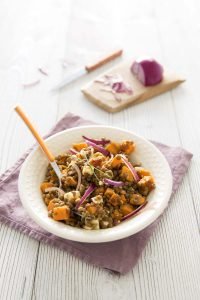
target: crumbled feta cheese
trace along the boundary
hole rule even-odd
[[[92,220],[91,223],[93,229],[95,230],[99,229],[99,220],[95,219],[97,220]]]
[[[93,175],[94,171],[90,166],[86,165],[85,165],[82,170],[82,174],[85,175]]]
[[[69,192],[64,194],[64,198],[65,200],[69,200],[69,201],[73,200],[74,197],[72,192]]]
[[[92,198],[91,199],[93,203],[98,204],[102,204],[103,202],[103,197],[100,195],[98,195]]]
[[[81,149],[81,151],[79,153],[83,159],[84,158],[86,157],[86,151],[84,149]]]
[[[78,191],[74,191],[70,192],[64,194],[64,199],[70,201],[74,201],[79,198],[80,198],[80,192]]]

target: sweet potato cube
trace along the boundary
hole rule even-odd
[[[131,172],[127,166],[123,166],[121,171],[120,176],[121,177],[128,181],[133,182],[134,180],[133,176]]]
[[[53,198],[49,203],[48,206],[48,211],[52,210],[55,206],[56,203],[55,202]]]
[[[87,212],[88,210],[89,214],[94,215],[96,213],[97,209],[97,208],[98,207],[94,206],[91,205],[87,207]]]
[[[130,198],[130,203],[133,205],[140,205],[144,204],[145,200],[146,201],[145,197],[140,196],[142,195],[136,194],[132,194]]]
[[[81,142],[83,143],[79,143],[73,144],[73,148],[77,151],[81,151],[83,148],[87,148],[88,147],[87,143]]]
[[[115,155],[118,153],[119,153],[120,149],[120,144],[112,142],[113,143],[110,143],[105,147],[106,149],[107,150],[111,153]]]
[[[43,182],[40,186],[41,191],[44,193],[46,189],[54,186],[52,183],[48,182]]]
[[[119,168],[121,166],[122,160],[120,156],[118,155],[117,157],[117,155],[112,159],[111,166],[113,168]]]
[[[124,216],[132,212],[133,210],[134,212],[134,207],[130,204],[123,204],[125,205],[121,205],[120,210]]]
[[[147,170],[142,167],[135,167],[135,169],[139,175],[140,177],[149,176],[152,174]]]
[[[71,176],[70,176],[66,177],[66,178],[65,182],[67,186],[76,186],[77,185],[77,181]]]
[[[70,210],[68,206],[65,205],[63,206],[53,208],[53,219],[57,221],[66,220],[68,220],[70,217]]]
[[[133,141],[124,141],[120,146],[121,151],[128,155],[132,153],[135,149],[135,145]]]
[[[115,194],[114,190],[110,188],[107,188],[104,194],[105,196],[110,197],[114,194]]]
[[[117,206],[120,205],[120,201],[121,199],[119,195],[115,193],[110,197],[111,198],[107,201],[113,206]]]

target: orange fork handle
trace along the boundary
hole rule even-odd
[[[50,162],[53,162],[55,159],[54,155],[51,152],[46,145],[43,139],[38,132],[34,126],[25,113],[20,106],[16,106],[15,109],[15,110],[24,122],[31,132],[39,144],[46,155]]]

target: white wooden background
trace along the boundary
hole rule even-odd
[[[200,159],[200,21],[200,2],[196,0],[120,0],[42,0],[0,0],[0,173],[4,172],[33,143],[33,139],[13,111],[13,104],[20,103],[36,122],[43,135],[61,117],[69,111],[100,123],[120,126],[134,131],[148,138],[176,146],[181,145],[195,154],[188,173],[142,255],[138,265],[125,276],[114,275],[104,270],[85,263],[64,252],[38,242],[0,223],[0,299],[39,299],[88,299],[132,299],[171,300],[176,299],[195,300],[200,299],[200,240],[199,236],[200,214],[200,186],[199,181]],[[116,114],[106,113],[85,100],[79,91],[82,85],[105,68],[70,85],[58,93],[50,93],[51,87],[72,69],[118,46],[124,46],[125,58],[146,55],[155,57],[168,67],[176,71],[187,78],[187,82],[176,90]],[[35,87],[24,89],[22,84],[39,78],[42,82]],[[49,74],[48,78],[37,72],[39,66],[45,67]],[[63,70],[62,65],[63,58],[67,61],[68,67]]]

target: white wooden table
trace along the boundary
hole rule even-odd
[[[69,111],[100,123],[115,125],[132,130],[148,138],[172,145],[184,147],[195,154],[188,173],[142,255],[138,264],[131,272],[124,276],[114,275],[104,270],[85,263],[67,253],[38,242],[0,223],[0,299],[60,299],[116,299],[134,299],[169,300],[178,299],[195,300],[200,299],[200,240],[199,236],[200,214],[200,185],[199,181],[200,157],[200,24],[199,16],[200,6],[199,0],[170,0],[166,1],[132,0],[103,0],[99,1],[87,0],[42,0],[27,1],[1,0],[0,7],[0,173],[4,172],[33,143],[33,139],[13,111],[13,105],[18,102],[22,105],[44,134],[61,117]],[[104,69],[79,80],[57,93],[50,93],[51,87],[65,75],[71,68],[83,64],[98,55],[122,45],[125,51],[124,58],[149,55],[158,59],[166,66],[176,71],[187,78],[187,82],[175,90],[149,101],[115,114],[109,114],[88,102],[80,92],[80,87]],[[22,84],[38,79],[42,81],[36,86],[24,89]],[[36,70],[40,66],[45,67],[50,75],[45,77]],[[67,61],[68,67],[64,69],[62,65],[62,58]]]

